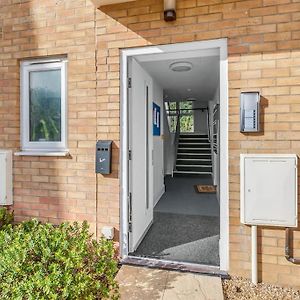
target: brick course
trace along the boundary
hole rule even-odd
[[[239,213],[239,153],[300,153],[300,3],[295,0],[248,0],[244,1],[222,0],[178,0],[177,19],[174,23],[163,22],[163,0],[144,0],[103,7],[97,11],[89,0],[42,0],[1,0],[0,9],[0,147],[17,150],[19,146],[19,59],[66,54],[69,60],[69,95],[68,99],[69,113],[69,147],[72,158],[16,157],[14,163],[15,211],[18,220],[34,217],[56,223],[66,220],[87,220],[91,223],[93,232],[105,225],[119,226],[119,142],[120,138],[119,117],[119,92],[120,48],[224,38],[228,38],[229,68],[229,126],[230,248],[230,273],[250,277],[250,229],[240,224]],[[263,281],[292,286],[300,288],[299,267],[287,262],[284,257],[284,230],[265,228],[259,230],[259,262],[260,277]],[[263,97],[263,133],[255,135],[239,133],[239,93],[248,90],[259,90]],[[109,176],[94,175],[94,146],[97,139],[113,139],[113,173]],[[294,233],[294,254],[300,256],[300,231]]]

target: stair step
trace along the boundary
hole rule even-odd
[[[202,143],[190,143],[180,142],[179,140],[179,145],[210,145],[210,143],[200,142]]]
[[[207,147],[205,148],[189,147],[178,147],[178,150],[209,150],[210,152],[211,148],[209,147],[208,149]]]
[[[184,161],[196,161],[200,162],[201,160],[201,162],[205,161],[210,162],[213,160],[209,159],[195,158],[177,158],[177,160]]]
[[[178,175],[182,174],[199,175],[210,175],[213,173],[211,172],[205,172],[189,171],[177,171],[177,170],[172,173],[174,174],[178,174]]]
[[[195,141],[204,142],[209,142],[209,139],[207,138],[187,138],[181,137],[180,136],[179,141],[190,142],[197,142]]]
[[[176,164],[176,169],[177,167],[181,168],[184,167],[192,168],[196,167],[195,168],[201,167],[206,168],[210,168],[213,166],[211,165],[197,165],[199,164],[195,165],[184,165]]]
[[[194,166],[192,165],[199,166],[203,165],[208,166],[212,166],[212,161],[210,160],[204,161],[200,161],[196,159],[195,160],[191,160],[177,159],[176,161],[176,165],[183,165]]]
[[[212,172],[212,166],[208,165],[176,165],[175,170],[178,171],[188,171],[205,172]]]

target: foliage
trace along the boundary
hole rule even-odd
[[[0,228],[9,224],[13,224],[12,223],[14,219],[14,215],[12,211],[11,213],[7,208],[3,207],[1,207],[0,210]]]
[[[92,239],[85,221],[81,226],[77,223],[72,224],[64,223],[57,227],[50,224],[41,224],[36,220],[31,220],[15,226],[10,225],[5,227],[0,233],[0,250],[1,254],[0,267],[0,299],[39,299],[73,299],[118,299],[117,286],[114,278],[117,271],[117,264],[113,242],[102,239],[98,242]]]
[[[180,131],[183,132],[194,132],[194,114],[192,109],[193,105],[192,101],[182,101],[177,103],[175,102],[169,102],[168,104],[168,108],[166,109],[169,109],[168,118],[170,130],[172,132],[176,132],[177,119],[176,110],[176,109],[180,109],[181,116],[180,117]]]
[[[61,117],[60,98],[45,89],[31,89],[30,92],[31,105],[30,108],[30,122],[31,141],[61,141]]]

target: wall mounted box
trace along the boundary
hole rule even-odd
[[[241,222],[245,224],[252,225],[291,227],[297,227],[298,223],[297,216],[297,156],[293,154],[273,154],[269,155],[263,154],[241,154],[240,159],[241,210]]]
[[[259,132],[260,130],[260,93],[258,92],[242,92],[240,96],[240,131],[243,132]]]
[[[13,203],[13,190],[12,185],[13,187],[12,172],[12,151],[6,150],[0,150],[0,205],[12,205]]]
[[[111,173],[111,165],[112,145],[112,141],[98,141],[96,147],[96,173],[98,173],[107,175]]]

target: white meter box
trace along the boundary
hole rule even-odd
[[[13,203],[12,181],[12,151],[6,150],[1,150],[0,148],[0,205],[12,205]]]
[[[285,227],[297,227],[298,220],[297,219],[297,156],[293,154],[292,155],[286,154],[281,155],[277,154],[241,154],[240,161],[241,201],[241,222],[250,225],[278,226]]]

